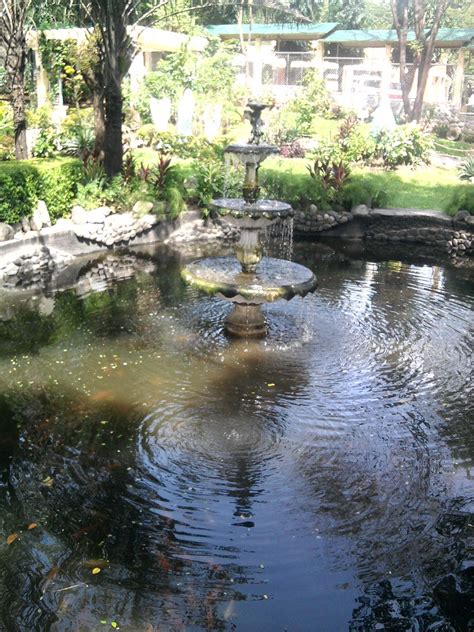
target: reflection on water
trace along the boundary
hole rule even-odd
[[[474,456],[471,373],[473,286],[470,270],[435,266],[332,250],[331,246],[300,245],[293,259],[315,270],[321,283],[316,295],[268,307],[270,336],[264,341],[231,341],[220,328],[229,304],[200,295],[181,283],[179,257],[160,250],[112,257],[80,265],[61,290],[51,287],[41,295],[20,293],[0,303],[0,519],[0,628],[7,630],[102,630],[114,624],[127,631],[176,630],[467,630],[473,615],[474,486],[471,478]]]

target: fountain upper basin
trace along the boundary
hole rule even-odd
[[[242,164],[253,165],[258,165],[270,155],[279,153],[279,149],[277,146],[264,143],[258,144],[240,144],[231,144],[225,148],[225,153],[236,155]]]
[[[233,257],[212,257],[193,262],[184,268],[182,274],[186,282],[210,294],[220,294],[236,303],[257,304],[275,301],[281,299],[289,300],[296,296],[302,297],[316,289],[317,283],[316,277],[308,268],[286,260],[264,257],[259,264],[255,274],[248,274],[242,273],[241,264]]]

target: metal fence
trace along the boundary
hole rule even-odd
[[[325,57],[322,63],[317,61],[313,52],[277,52],[265,60],[262,66],[250,63],[249,70],[252,81],[258,80],[254,73],[261,71],[261,86],[277,94],[294,94],[302,84],[306,70],[314,68],[319,69],[328,89],[335,101],[345,106],[352,106],[364,103],[370,106],[378,103],[383,92],[388,95],[392,102],[402,102],[402,96],[399,74],[399,65],[392,63],[389,77],[384,77],[384,60],[369,59],[361,57]],[[431,67],[427,91],[428,101],[438,105],[448,105],[453,96],[454,76],[455,69],[453,65],[436,64]]]

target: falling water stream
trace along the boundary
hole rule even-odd
[[[399,249],[396,253],[351,251],[342,246],[297,244],[293,259],[315,271],[320,283],[315,295],[265,307],[270,331],[263,341],[231,340],[221,331],[229,304],[186,287],[180,277],[180,255],[161,249],[86,263],[68,290],[9,294],[0,300],[0,630],[81,632],[117,628],[134,632],[166,630],[253,630],[266,631],[467,630],[473,617],[474,457],[472,362],[474,292],[472,270],[418,257]],[[290,227],[281,241],[291,243]]]

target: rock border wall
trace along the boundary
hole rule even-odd
[[[295,216],[295,235],[304,238],[312,238],[322,235],[344,238],[374,240],[380,242],[423,244],[453,256],[474,256],[474,217],[466,211],[461,211],[453,218],[436,211],[425,211],[417,209],[370,209],[363,204],[349,212],[320,212],[313,206],[305,213],[297,212]]]

